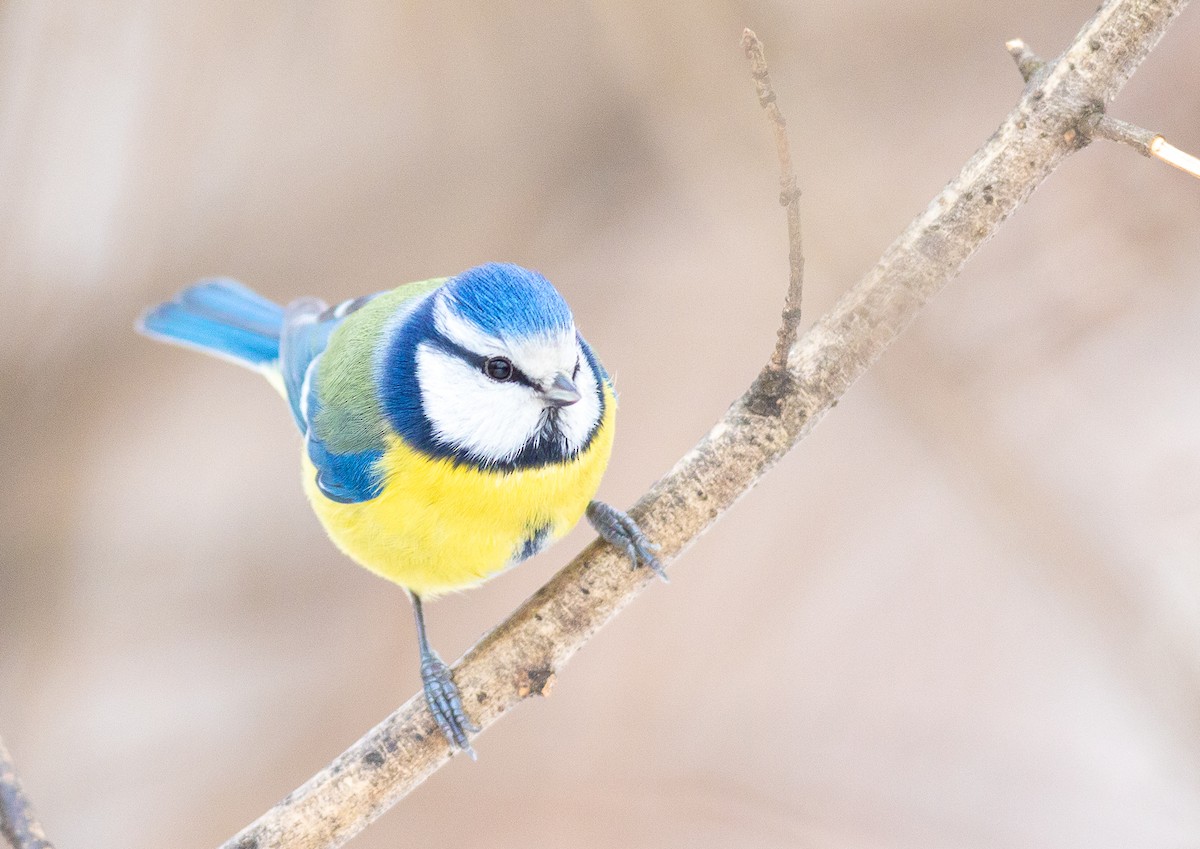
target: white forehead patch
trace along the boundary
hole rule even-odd
[[[433,313],[435,328],[453,342],[481,356],[506,356],[524,373],[536,382],[547,385],[562,371],[570,373],[574,366],[577,350],[574,327],[552,333],[510,338],[500,338],[486,332],[456,312],[439,291]]]

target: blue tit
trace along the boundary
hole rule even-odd
[[[452,277],[411,283],[332,306],[306,297],[283,308],[228,278],[200,282],[143,315],[138,328],[149,336],[217,355],[262,373],[286,399],[303,439],[303,484],[312,506],[335,545],[357,563],[407,590],[415,616],[424,693],[436,721],[452,745],[470,752],[469,733],[478,730],[467,716],[449,670],[427,641],[422,600],[470,587],[526,559],[566,533],[585,513],[602,538],[626,551],[635,567],[642,563],[663,574],[652,545],[627,515],[592,498],[608,462],[613,439],[616,401],[610,377],[576,328],[571,310],[542,275],[511,264],[485,264]]]

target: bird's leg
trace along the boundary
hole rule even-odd
[[[661,547],[657,544],[650,542],[634,520],[623,512],[603,502],[591,501],[586,510],[586,516],[597,533],[607,542],[624,551],[629,557],[634,568],[644,565],[650,568],[665,582],[669,581],[665,569],[653,553]]]
[[[426,701],[439,727],[452,746],[463,750],[475,760],[476,755],[469,742],[469,732],[479,732],[479,728],[466,716],[459,691],[452,678],[450,669],[430,646],[427,639],[421,599],[417,594],[410,592],[416,624],[421,662],[421,674]]]

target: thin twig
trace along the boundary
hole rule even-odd
[[[1012,56],[1025,82],[1029,83],[1039,71],[1045,67],[1045,62],[1032,51],[1023,40],[1019,39],[1012,39],[1005,43],[1005,47]]]
[[[1156,138],[1162,137],[1158,134],[1124,121],[1106,115],[1096,122],[1095,133],[1103,138],[1130,146],[1146,157],[1152,157],[1151,146]]]
[[[762,43],[754,32],[748,28],[743,32],[742,47],[750,62],[760,104],[767,114],[772,126],[780,168],[780,204],[786,207],[789,239],[789,284],[776,345],[767,367],[781,372],[785,370],[789,353],[795,344],[800,320],[804,270],[799,203],[800,192],[792,163],[785,119],[777,103],[777,98],[772,86]]]
[[[890,246],[873,269],[798,341],[787,361],[787,381],[756,381],[700,442],[632,508],[631,514],[660,546],[662,563],[672,562],[740,498],[828,412],[919,311],[1077,146],[1066,140],[1067,131],[1090,120],[1094,102],[1109,103],[1160,38],[1187,0],[1107,0],[1040,80],[1036,92],[1028,88],[1014,109],[959,173]],[[571,656],[655,578],[648,570],[630,570],[625,555],[594,542],[457,663],[455,676],[474,720],[485,730],[528,696],[540,694]],[[224,845],[224,849],[327,849],[344,843],[449,760],[451,753],[419,693],[316,775]]]
[[[1196,178],[1200,178],[1200,159],[1171,145],[1161,135],[1157,135],[1150,143],[1150,155],[1155,158]]]
[[[1109,116],[1105,116],[1097,122],[1095,133],[1109,140],[1132,147],[1145,156],[1156,159],[1180,170],[1194,177],[1200,178],[1200,159],[1170,144],[1161,134]]]
[[[0,739],[0,833],[14,849],[53,849],[52,845],[46,838],[44,831],[34,815],[17,774],[13,761],[2,739]]]

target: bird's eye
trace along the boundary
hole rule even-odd
[[[515,375],[515,370],[510,360],[504,357],[490,357],[483,363],[483,371],[490,378],[497,381],[502,382],[510,380]]]

